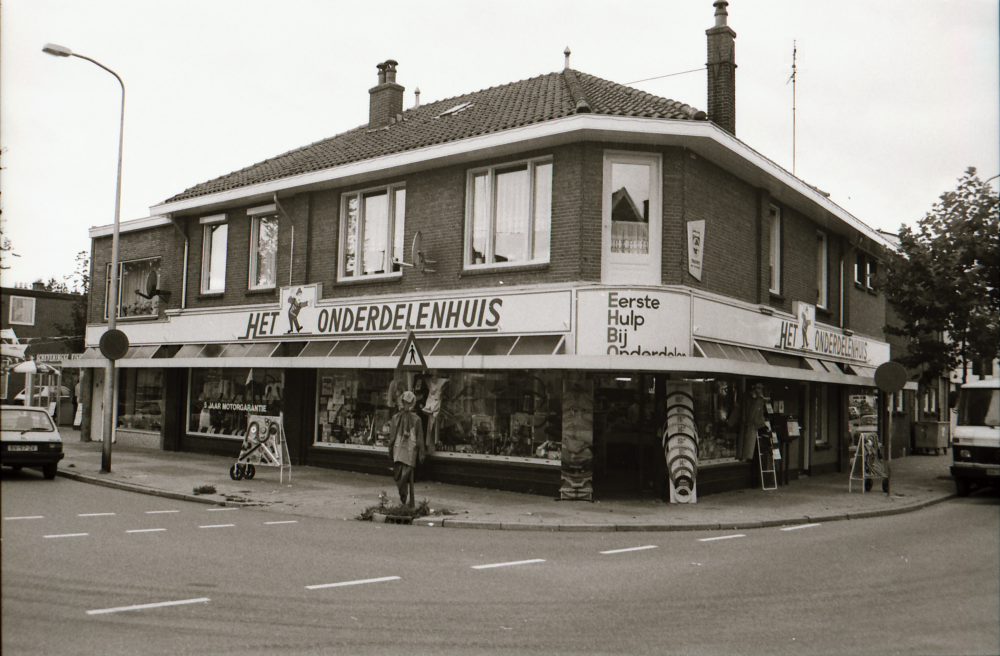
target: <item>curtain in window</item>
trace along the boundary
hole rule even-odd
[[[382,273],[386,272],[386,254],[388,243],[388,195],[385,191],[364,196],[364,236],[363,275]]]
[[[276,281],[276,259],[278,235],[278,220],[276,216],[258,218],[258,237],[256,259],[256,276],[255,287],[261,287],[275,286]]]
[[[529,224],[530,203],[528,169],[526,165],[517,169],[496,173],[496,236],[494,254],[495,262],[522,261],[527,260],[527,235]]]
[[[149,287],[158,288],[160,263],[159,259],[122,263],[121,268],[119,307],[119,316],[123,317],[152,315],[157,313],[159,300],[157,296],[149,299],[142,296],[146,294]]]

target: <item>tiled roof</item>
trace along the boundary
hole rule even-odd
[[[190,188],[166,201],[170,203],[387,155],[510,129],[582,113],[667,119],[704,120],[705,114],[687,105],[570,69],[487,89],[405,110],[401,120],[385,127],[371,129],[366,125],[272,158]]]

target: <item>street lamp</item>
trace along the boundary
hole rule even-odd
[[[125,93],[124,83],[117,73],[89,57],[74,53],[69,48],[49,43],[43,47],[43,52],[58,57],[76,57],[90,62],[111,73],[121,85],[122,95],[117,173],[117,183],[112,248],[112,256],[109,286],[108,311],[108,332],[115,331],[118,307],[118,277],[120,210]],[[114,396],[115,362],[113,358],[108,358],[105,371],[104,408],[104,429],[102,439],[102,472],[110,473],[111,469],[112,436],[114,425]]]

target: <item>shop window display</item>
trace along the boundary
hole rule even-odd
[[[248,415],[279,416],[282,410],[284,375],[281,369],[261,369],[235,368],[231,369],[192,369],[190,375],[188,414],[188,432],[240,439],[246,433]]]
[[[118,409],[118,426],[127,429],[158,431],[162,428],[163,404],[163,369],[119,369]]]
[[[561,376],[555,372],[543,372],[537,375],[525,372],[464,372],[439,372],[414,377],[413,390],[417,397],[416,409],[423,422],[432,453],[517,457],[559,461],[561,457],[562,414],[561,401]],[[405,379],[396,379],[391,371],[335,370],[319,370],[316,445],[344,444],[385,448],[392,415],[397,412],[396,400],[406,387]]]
[[[696,425],[698,429],[699,445],[699,462],[703,464],[709,461],[729,460],[737,457],[737,441],[740,419],[740,404],[743,400],[739,391],[739,383],[737,379],[718,378],[706,380],[693,381],[692,390]]]

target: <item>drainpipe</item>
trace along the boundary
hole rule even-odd
[[[186,309],[187,283],[189,256],[189,237],[184,229],[182,229],[177,220],[172,214],[166,214],[175,228],[180,233],[184,240],[183,270],[182,277],[181,306],[182,310]]]

